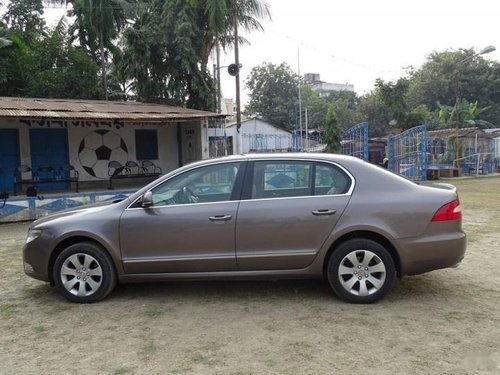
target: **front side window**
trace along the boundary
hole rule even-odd
[[[153,198],[153,205],[158,206],[184,204],[215,202],[230,201],[232,193],[237,175],[240,167],[240,163],[228,163],[202,167],[191,170],[174,177],[168,180],[151,190]]]

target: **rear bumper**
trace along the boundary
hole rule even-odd
[[[423,273],[438,269],[453,267],[457,266],[463,259],[466,249],[466,234],[461,231],[456,232],[444,233],[397,240],[401,262],[401,275],[414,275]]]

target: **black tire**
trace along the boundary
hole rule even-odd
[[[110,257],[99,245],[89,242],[81,242],[68,247],[59,254],[55,261],[53,269],[53,278],[56,289],[66,298],[72,302],[83,303],[89,303],[101,300],[111,293],[116,285],[117,279],[113,263]]]
[[[351,303],[372,303],[382,298],[390,292],[394,284],[396,273],[394,262],[389,252],[380,244],[374,241],[366,239],[353,239],[340,244],[333,252],[328,261],[327,270],[327,276],[329,284],[337,296],[344,301]]]

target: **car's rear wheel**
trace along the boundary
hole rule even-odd
[[[391,290],[395,280],[396,272],[393,259],[387,250],[380,244],[374,241],[366,239],[353,239],[343,243],[336,248],[328,261],[327,270],[328,281],[333,290],[341,300],[353,303],[372,303],[382,298]]]
[[[81,303],[88,303],[97,301],[106,297],[114,288],[116,284],[116,275],[112,261],[105,251],[96,244],[89,242],[82,242],[70,246],[61,252],[54,263],[53,274],[53,278],[55,286],[60,293],[70,301]]]

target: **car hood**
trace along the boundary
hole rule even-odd
[[[122,203],[123,201],[127,201],[126,204],[130,203],[127,197],[126,199],[114,200],[108,200],[101,202],[93,204],[86,205],[75,208],[71,208],[64,210],[58,212],[36,220],[32,223],[31,228],[35,227],[45,223],[64,218],[75,216],[79,216],[95,214],[101,211],[107,210],[112,206]]]

